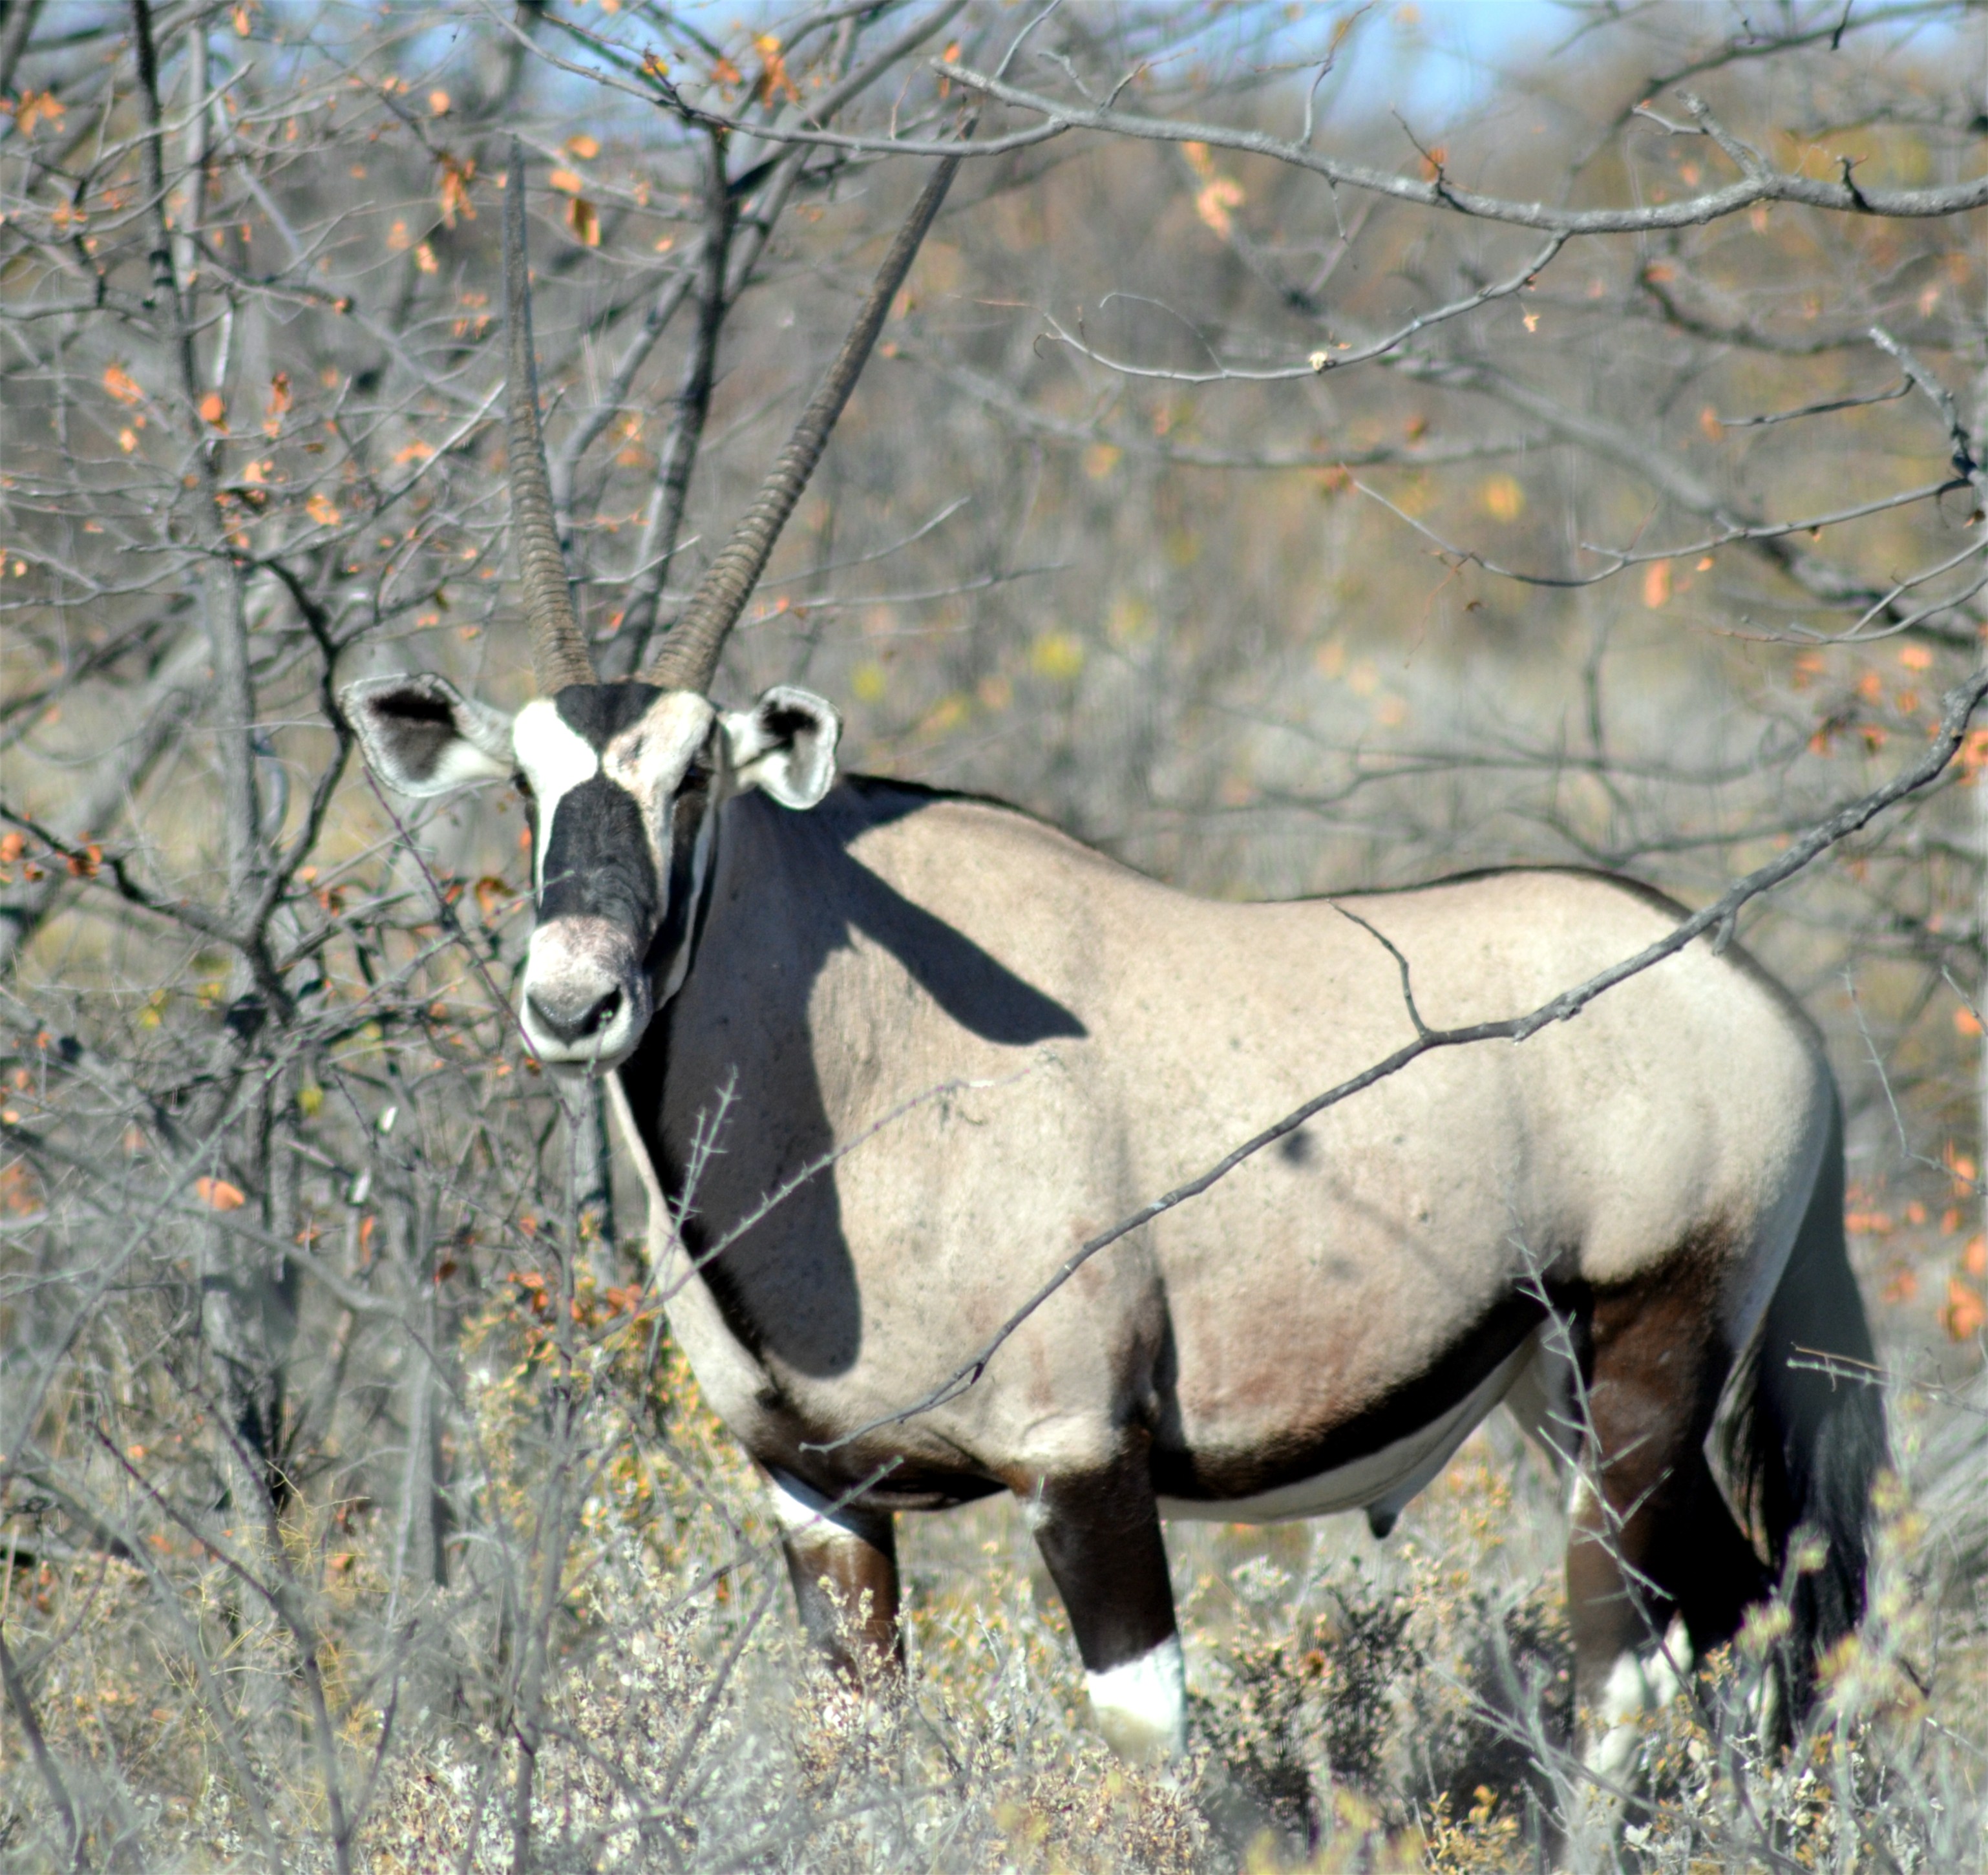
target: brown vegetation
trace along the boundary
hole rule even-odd
[[[1484,1431],[1384,1545],[1341,1526],[1176,1533],[1197,1751],[1177,1777],[1114,1764],[1078,1720],[1075,1660],[1019,1520],[980,1507],[906,1535],[913,1671],[902,1701],[850,1694],[801,1655],[752,1479],[701,1405],[641,1267],[631,1183],[609,1168],[593,1105],[562,1098],[522,1054],[505,997],[529,919],[515,800],[389,801],[367,784],[332,699],[375,666],[441,668],[496,702],[522,699],[529,665],[512,608],[503,496],[496,180],[508,133],[532,151],[540,371],[582,619],[611,671],[668,622],[844,324],[915,185],[913,159],[891,154],[955,120],[1030,26],[968,166],[728,658],[727,693],[802,680],[847,712],[845,760],[1013,800],[1193,890],[1263,896],[1396,883],[1520,858],[1631,871],[1696,904],[1910,763],[1988,629],[1980,432],[1988,416],[1980,22],[1960,7],[1574,9],[1552,61],[1516,60],[1437,130],[1389,116],[1441,17],[1409,9],[881,5],[769,12],[749,29],[660,8],[10,1],[0,13],[0,1868],[1527,1868],[1557,1829],[1572,1861],[1956,1870],[1981,1865],[1988,728],[1897,808],[1757,904],[1741,932],[1827,1028],[1849,1102],[1853,1230],[1895,1399],[1901,1481],[1867,1634],[1832,1663],[1814,1729],[1786,1755],[1764,1750],[1732,1690],[1774,1646],[1771,1615],[1651,1728],[1637,1787],[1611,1809],[1570,1756],[1556,1558],[1560,1513],[1541,1464],[1501,1426]],[[1156,138],[1121,124],[1031,139],[1053,95],[1069,115],[1193,120]],[[1563,209],[1631,218],[1542,259]],[[1327,184],[1293,139],[1398,188]],[[834,99],[842,144],[782,141]]]

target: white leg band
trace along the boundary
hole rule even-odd
[[[1180,1755],[1185,1750],[1185,1693],[1184,1657],[1177,1634],[1130,1663],[1086,1675],[1088,1694],[1096,1723],[1108,1743],[1122,1756],[1144,1762]]]
[[[1590,1768],[1604,1778],[1617,1777],[1627,1766],[1638,1748],[1644,1718],[1667,1705],[1682,1688],[1693,1663],[1692,1650],[1684,1623],[1680,1617],[1670,1624],[1662,1648],[1643,1652],[1626,1650],[1617,1657],[1603,1694],[1598,1718],[1602,1735],[1587,1756]]]

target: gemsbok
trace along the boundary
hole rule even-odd
[[[505,206],[510,493],[539,695],[509,718],[427,675],[356,682],[343,705],[379,780],[412,796],[515,779],[532,802],[536,919],[522,973],[522,1027],[548,1069],[600,1076],[649,1194],[651,1275],[705,1397],[766,1474],[805,1625],[848,1666],[895,1657],[898,1599],[893,1517],[1013,1492],[1068,1609],[1099,1728],[1131,1755],[1182,1748],[1185,1687],[1161,1520],[1273,1521],[1364,1508],[1378,1535],[1502,1401],[1571,1480],[1567,1578],[1578,1690],[1597,1749],[1764,1596],[1790,1597],[1796,1695],[1863,1610],[1871,1484],[1886,1443],[1878,1393],[1841,1375],[1873,1350],[1844,1242],[1839,1102],[1817,1032],[1788,993],[1738,949],[1699,940],[1529,1040],[1432,1053],[1315,1119],[1087,1263],[1019,1326],[977,1383],[906,1417],[1082,1240],[1414,1034],[1402,970],[1428,1023],[1454,1025],[1524,1012],[1673,929],[1679,906],[1618,877],[1515,869],[1341,901],[1215,904],[1182,895],[997,802],[836,772],[838,714],[818,696],[781,685],[737,712],[710,701],[721,649],[811,470],[951,178],[954,158],[925,187],[846,342],[754,503],[639,681],[599,682],[569,596],[539,427],[524,239],[524,173],[515,151]],[[1729,1460],[1723,1488],[1706,1450],[1723,1396]],[[720,1151],[700,1150],[729,1091]]]

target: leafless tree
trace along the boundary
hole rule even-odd
[[[756,12],[749,25],[654,0],[352,8],[324,0],[9,0],[0,13],[0,1863],[19,1867],[366,1867],[384,1830],[451,1839],[412,1867],[905,1865],[1006,1842],[997,1789],[1038,1792],[1077,1748],[1037,1684],[1036,1630],[989,1617],[1001,1666],[972,1723],[925,1709],[941,1741],[915,1779],[859,1723],[783,1755],[737,1715],[776,1711],[779,1586],[723,1443],[661,1328],[591,1097],[560,1099],[525,1055],[509,1010],[529,911],[516,802],[411,815],[372,792],[335,701],[336,687],[411,658],[522,698],[526,665],[506,563],[499,307],[501,152],[514,132],[529,154],[539,364],[558,520],[584,627],[609,675],[665,631],[842,327],[921,164],[978,113],[965,172],[874,362],[729,654],[728,682],[800,678],[850,713],[852,763],[1016,799],[1151,871],[1202,891],[1286,894],[1404,882],[1509,859],[1626,869],[1665,885],[1724,942],[1737,926],[1831,1029],[1851,1096],[1859,1223],[1894,1383],[1933,1413],[1918,1589],[1979,1578],[1987,1525],[1976,1416],[1988,1142],[1988,35],[1949,0],[1885,5],[1569,7],[1553,46],[1473,75],[1482,103],[1388,108],[1429,67],[1412,10],[863,0]],[[1968,1816],[1932,1748],[1885,1762],[1887,1803],[1839,1812],[1936,1863]],[[1758,1766],[1718,1839],[1774,1861],[1796,1840],[1792,1785]],[[1100,1854],[1139,1856],[1187,1800],[1147,1791]]]

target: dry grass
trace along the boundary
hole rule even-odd
[[[1780,1758],[1750,1742],[1746,1695],[1774,1631],[1765,1620],[1648,1727],[1628,1802],[1604,1803],[1569,1756],[1568,1653],[1550,1558],[1559,1525],[1551,1481],[1506,1427],[1482,1430],[1384,1545],[1353,1521],[1280,1528],[1176,1527],[1172,1538],[1193,1685],[1192,1760],[1162,1775],[1117,1764],[1086,1731],[1067,1634],[1018,1515],[1004,1503],[906,1523],[911,1673],[905,1690],[847,1688],[806,1657],[749,1474],[647,1320],[620,1320],[583,1284],[582,1312],[607,1330],[581,1437],[589,1484],[566,1565],[534,1809],[539,1869],[1015,1870],[1085,1875],[1222,1868],[1530,1870],[1559,1826],[1570,1867],[1709,1867],[1966,1869],[1982,1860],[1984,1630],[1977,1607],[1948,1584],[1902,1487],[1888,1494],[1873,1615],[1865,1634],[1831,1663],[1827,1704],[1799,1749]],[[79,1555],[14,1570],[8,1631],[42,1663],[34,1687],[46,1745],[103,1866],[206,1872],[268,1865],[246,1791],[258,1789],[285,1869],[330,1868],[326,1807],[291,1633],[196,1544],[164,1540],[140,1560]],[[373,1871],[509,1870],[515,1751],[489,1691],[516,1613],[474,1584],[396,1606],[391,1521],[300,1494],[281,1523],[292,1581],[308,1582],[348,1794],[377,1772],[356,1860]],[[529,1552],[551,1336],[528,1291],[515,1290],[473,1321],[464,1342],[485,1529]],[[0,1785],[0,1869],[36,1870],[67,1860],[46,1789],[14,1731]],[[230,1691],[218,1703],[192,1677],[189,1627]],[[238,1554],[276,1576],[277,1562],[241,1532]],[[1906,1410],[1907,1457],[1927,1415]]]

